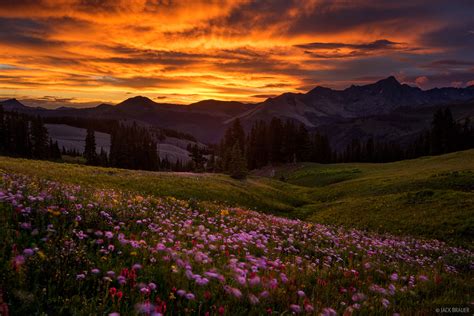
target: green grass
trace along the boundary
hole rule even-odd
[[[474,149],[435,157],[424,157],[419,159],[383,164],[373,164],[359,163],[324,165],[309,163],[278,168],[275,178],[286,177],[286,182],[253,176],[244,181],[234,180],[225,175],[133,171],[0,157],[0,169],[68,183],[73,183],[101,188],[113,188],[160,196],[173,196],[180,199],[203,201],[216,201],[235,206],[240,206],[321,223],[403,235],[411,235],[444,240],[453,244],[471,247],[474,234]]]
[[[34,176],[45,179],[106,189],[110,188],[131,191],[158,196],[172,196],[179,199],[203,201],[215,201],[233,206],[243,206],[258,210],[270,211],[283,214],[291,214],[296,208],[311,202],[295,192],[306,189],[290,184],[263,178],[251,177],[244,181],[235,180],[226,175],[216,174],[202,174],[137,171],[109,168],[93,167],[77,164],[73,164],[0,157],[0,170]]]
[[[444,240],[457,244],[471,246],[474,235],[474,149],[435,157],[424,157],[419,159],[383,164],[370,164],[360,163],[327,165],[311,164],[302,164],[299,168],[288,170],[283,167],[278,170],[276,177],[285,177],[289,183],[306,186],[306,195],[313,203],[302,206],[296,211],[298,217],[317,222],[398,234],[407,234]]]

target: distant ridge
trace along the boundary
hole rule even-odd
[[[258,120],[268,121],[273,118],[288,119],[304,124],[308,129],[318,129],[330,134],[336,144],[344,145],[354,136],[361,137],[368,136],[381,137],[390,139],[412,134],[428,125],[434,107],[458,105],[454,114],[460,117],[473,113],[474,87],[460,88],[438,88],[426,90],[400,83],[393,75],[370,84],[362,85],[354,85],[342,90],[335,90],[327,87],[317,86],[306,93],[285,93],[256,104],[251,104],[234,101],[205,100],[186,105],[156,102],[145,96],[134,96],[115,105],[101,104],[95,107],[82,109],[70,108],[61,108],[53,110],[27,107],[15,99],[0,101],[6,110],[13,110],[46,116],[71,116],[128,120],[132,120],[159,127],[172,129],[191,134],[203,142],[214,143],[218,142],[229,124],[238,118],[247,130]]]

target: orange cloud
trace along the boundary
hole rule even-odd
[[[388,74],[407,72],[418,78],[436,72],[472,72],[472,61],[461,58],[458,54],[474,51],[468,40],[473,40],[471,20],[465,14],[473,5],[466,2],[463,7],[450,6],[447,1],[436,0],[430,9],[420,0],[400,5],[389,1],[362,0],[355,5],[344,1],[307,0],[303,1],[279,0],[190,1],[142,0],[18,0],[0,4],[0,95],[19,95],[32,97],[50,95],[69,98],[82,103],[96,100],[116,102],[134,94],[142,94],[168,102],[188,103],[209,98],[257,102],[267,95],[275,95],[285,91],[301,91],[319,83],[338,88],[354,82],[361,77],[382,77]],[[436,61],[452,61],[448,64]],[[457,80],[450,78],[447,84]]]

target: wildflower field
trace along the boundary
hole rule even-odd
[[[422,314],[433,314],[436,306],[472,303],[474,255],[470,250],[451,246],[440,241],[371,233],[291,219],[209,202],[185,201],[174,198],[139,194],[135,191],[104,189],[58,182],[32,176],[3,171],[0,182],[0,289],[12,315],[220,315],[254,315],[307,314],[311,315]]]

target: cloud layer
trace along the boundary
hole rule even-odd
[[[340,89],[354,83],[362,84],[393,74],[401,81],[425,88],[439,86],[467,86],[474,80],[474,2],[470,0],[432,0],[429,5],[420,0],[394,2],[387,0],[336,1],[316,0],[222,0],[200,1],[144,0],[16,0],[0,2],[0,97],[25,97],[63,105],[68,102],[81,106],[99,101],[116,102],[135,94],[142,94],[164,102],[188,103],[209,98],[255,102],[284,91],[304,92],[319,84]]]

